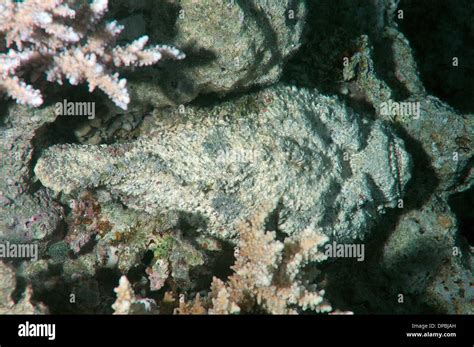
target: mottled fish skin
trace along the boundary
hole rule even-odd
[[[269,200],[279,201],[279,229],[288,234],[296,233],[309,227],[320,229],[326,234],[341,240],[364,238],[379,212],[388,207],[394,207],[410,177],[411,162],[402,142],[382,121],[371,121],[353,111],[335,98],[321,95],[315,91],[277,86],[251,96],[243,97],[239,101],[208,108],[187,108],[187,119],[175,114],[172,122],[157,122],[134,143],[107,145],[57,145],[46,150],[35,167],[35,172],[43,185],[56,191],[70,194],[84,189],[107,188],[127,206],[153,214],[166,210],[182,211],[193,217],[198,225],[209,232],[228,238],[232,238],[234,223],[247,217],[256,207]],[[398,153],[394,164],[394,148]]]

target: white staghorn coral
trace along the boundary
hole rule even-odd
[[[325,303],[323,298],[324,290],[319,290],[313,285],[308,285],[302,276],[304,266],[311,262],[321,262],[327,258],[318,248],[328,241],[328,237],[323,234],[307,229],[296,236],[287,237],[283,242],[276,240],[275,232],[265,231],[264,224],[269,212],[273,206],[268,204],[263,206],[247,221],[242,223],[237,226],[239,237],[238,248],[236,254],[236,261],[233,267],[234,273],[226,282],[213,278],[210,297],[212,301],[212,307],[208,312],[212,314],[226,314],[252,312],[257,306],[272,314],[289,314],[298,313],[297,306],[303,310],[312,310],[318,312],[327,312],[332,310],[329,304]]]
[[[115,315],[142,314],[159,313],[156,306],[156,302],[152,299],[148,298],[137,298],[135,294],[132,286],[126,276],[121,276],[118,287],[115,288],[114,291],[116,293],[117,297],[112,307]]]
[[[152,65],[165,58],[182,59],[186,56],[176,48],[165,45],[157,45],[146,48],[148,37],[144,36],[123,47],[116,45],[116,39],[124,28],[115,21],[103,24],[103,18],[108,9],[108,0],[94,0],[90,2],[83,0],[25,0],[21,2],[10,0],[0,0],[0,91],[7,94],[19,103],[37,107],[43,103],[41,92],[25,82],[22,78],[28,71],[34,81],[41,73],[45,73],[47,81],[62,84],[65,78],[73,85],[88,82],[90,93],[97,87],[105,92],[117,106],[126,109],[130,100],[125,79],[120,79],[118,73],[113,73],[113,68]]]
[[[235,272],[224,282],[214,276],[209,293],[203,297],[198,293],[194,299],[187,301],[184,294],[180,294],[178,302],[172,292],[167,292],[160,304],[160,312],[165,313],[171,311],[166,306],[174,306],[173,314],[246,314],[250,313],[287,314],[297,314],[307,310],[318,313],[327,313],[333,310],[324,298],[325,291],[317,287],[314,281],[314,266],[310,272],[306,265],[315,265],[328,258],[320,249],[328,240],[327,235],[307,229],[298,234],[286,238],[282,241],[277,240],[275,231],[265,231],[265,222],[271,211],[275,210],[277,203],[269,201],[265,203],[251,216],[237,225],[238,239],[235,255],[236,260],[231,269]],[[140,302],[136,298],[131,285],[125,276],[121,277],[119,285],[115,290],[118,298],[113,306],[116,314],[130,314],[138,312],[136,304]],[[164,283],[157,288],[154,280],[150,278],[150,285],[153,290],[161,289]],[[151,299],[141,299],[141,305],[145,301]]]
[[[129,314],[131,310],[131,306],[136,302],[136,297],[131,285],[126,276],[121,276],[118,287],[114,289],[115,293],[117,294],[117,298],[115,302],[112,306],[114,310],[114,314]]]

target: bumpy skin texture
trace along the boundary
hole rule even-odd
[[[278,86],[215,107],[186,108],[186,117],[179,113],[158,115],[143,126],[143,136],[133,143],[95,146],[63,145],[50,147],[38,161],[35,171],[43,185],[58,192],[73,193],[83,189],[106,188],[128,206],[154,214],[168,210],[184,211],[193,223],[217,235],[229,238],[233,236],[234,223],[249,216],[256,207],[269,200],[279,199],[276,220],[279,229],[288,234],[296,233],[309,227],[321,229],[324,234],[339,240],[363,239],[373,223],[385,207],[395,207],[410,176],[411,162],[402,142],[381,122],[364,119],[335,98],[320,95],[315,91]]]
[[[364,90],[367,100],[377,112],[377,116],[391,122],[396,122],[397,126],[402,128],[404,132],[418,142],[426,153],[439,182],[437,187],[430,187],[430,191],[435,188],[440,192],[462,191],[468,189],[474,181],[474,172],[472,168],[472,163],[474,151],[474,119],[472,114],[460,114],[447,104],[436,97],[428,94],[419,79],[418,72],[408,41],[396,29],[391,28],[388,32],[392,41],[392,48],[396,57],[396,69],[395,73],[411,95],[401,102],[420,103],[420,116],[386,116],[381,114],[380,109],[383,104],[394,97],[393,92],[377,73],[374,67],[374,53],[367,36],[363,36],[358,40],[361,50],[352,57],[348,66],[344,68],[344,73],[347,79],[353,80],[361,90]]]

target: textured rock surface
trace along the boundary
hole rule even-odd
[[[474,181],[473,160],[474,156],[474,115],[463,115],[456,113],[454,109],[437,98],[429,95],[411,97],[406,101],[420,102],[420,119],[414,119],[410,118],[403,121],[401,125],[408,135],[420,142],[430,159],[431,164],[439,181],[438,190],[449,194],[456,191],[464,191],[473,185]]]
[[[15,314],[19,315],[24,314],[39,314],[46,313],[47,309],[41,305],[32,304],[30,300],[32,296],[32,290],[29,286],[22,297],[16,304],[12,297],[16,287],[15,271],[7,265],[0,262],[0,314]]]
[[[345,78],[353,86],[348,89],[358,90],[376,111],[376,116],[394,123],[409,137],[419,143],[426,154],[439,182],[437,187],[430,187],[444,192],[461,191],[469,188],[474,181],[474,172],[472,168],[472,159],[474,155],[474,115],[470,114],[462,115],[447,104],[436,97],[428,94],[419,80],[415,62],[410,50],[408,41],[396,29],[392,28],[388,32],[394,53],[398,59],[394,72],[409,92],[409,96],[400,100],[396,99],[393,91],[383,80],[374,66],[374,52],[366,36],[359,37],[358,44],[360,51],[350,58],[350,62],[344,69]],[[404,103],[419,104],[419,115],[384,115],[381,111],[382,105],[392,101]]]
[[[331,303],[343,309],[350,307],[357,313],[402,314],[413,313],[474,314],[474,295],[472,274],[474,269],[473,248],[468,246],[461,235],[456,217],[442,197],[434,196],[420,208],[407,211],[392,223],[388,217],[377,229],[378,239],[366,244],[366,261],[358,263],[345,258],[329,264],[322,270],[326,275],[329,286],[325,288]]]
[[[44,239],[52,235],[58,227],[62,217],[62,208],[57,203],[53,202],[49,191],[43,187],[38,188],[32,176],[32,163],[34,152],[33,142],[38,140],[42,131],[41,127],[45,124],[53,121],[55,117],[52,108],[46,108],[34,110],[19,106],[11,106],[3,114],[3,124],[0,129],[0,239],[20,241],[35,241]]]
[[[168,209],[186,212],[192,222],[220,236],[232,236],[233,223],[250,215],[255,207],[270,199],[279,199],[277,227],[289,234],[302,230],[309,226],[322,229],[324,233],[342,240],[364,238],[371,224],[386,207],[395,207],[410,176],[411,162],[402,142],[380,121],[373,122],[355,113],[335,98],[323,96],[314,91],[280,86],[213,107],[196,108],[188,107],[184,116],[178,112],[158,114],[143,126],[143,137],[130,144],[93,146],[61,145],[48,149],[38,161],[35,171],[42,184],[58,192],[72,193],[85,189],[104,187],[128,206],[154,214]]]
[[[117,11],[127,9],[131,15],[123,20],[133,22],[133,28],[143,28],[153,39],[175,45],[186,52],[186,60],[177,65],[172,63],[167,65],[166,71],[154,70],[147,72],[145,80],[130,81],[130,87],[133,97],[141,103],[150,103],[157,106],[170,105],[177,105],[191,100],[200,93],[226,93],[244,89],[257,84],[267,84],[277,81],[281,74],[283,61],[299,48],[306,15],[306,2],[302,0],[292,1],[288,0],[276,1],[269,0],[233,1],[205,1],[182,0],[170,2],[161,0],[148,2],[122,1]]]
[[[460,236],[455,216],[442,198],[434,197],[421,209],[408,212],[399,221],[395,230],[388,239],[385,245],[381,265],[393,284],[394,296],[397,292],[413,297],[418,296],[420,301],[442,312],[452,314],[474,314],[474,282],[472,275],[474,268],[474,260]]]
[[[431,95],[425,89],[426,78],[448,73],[450,80],[445,86],[443,78],[436,81],[443,91],[463,88],[464,83],[459,83],[453,88],[451,79],[461,81],[466,79],[452,77],[464,72],[444,68],[429,76],[420,76],[419,64],[435,65],[433,59],[420,60],[413,52],[413,45],[400,30],[388,12],[384,30],[373,32],[364,27],[372,22],[360,20],[370,12],[372,6],[383,1],[363,2],[349,1],[333,2],[329,0],[322,0],[312,4],[311,26],[308,30],[310,41],[288,67],[286,80],[303,85],[315,86],[328,93],[343,94],[350,105],[359,110],[365,110],[376,119],[383,119],[392,124],[396,133],[404,139],[407,150],[412,156],[414,164],[411,181],[404,199],[405,207],[387,215],[373,233],[377,237],[366,244],[366,261],[359,264],[346,260],[336,261],[323,270],[328,276],[330,299],[335,306],[361,313],[412,313],[416,312],[473,313],[472,268],[472,242],[468,241],[472,219],[466,211],[460,215],[453,214],[448,203],[451,194],[461,191],[468,195],[474,181],[473,158],[474,115],[461,113],[440,99],[443,94]],[[398,115],[386,116],[380,113],[381,104],[388,101],[420,103],[420,117]],[[404,24],[415,28],[424,22],[420,20],[425,12],[421,3],[402,1],[401,9],[405,10]],[[436,59],[446,61],[453,51],[446,48]],[[416,30],[412,33],[424,48],[426,37]],[[468,50],[453,50],[465,58],[470,54]],[[406,15],[414,10],[419,10],[420,18]],[[404,294],[404,304],[397,302],[398,294]],[[458,247],[459,255],[453,256],[453,247]],[[448,5],[450,12],[458,11],[462,6],[456,9]],[[452,46],[460,44],[458,32],[458,39],[453,41]],[[427,46],[438,45],[440,41],[435,40]],[[449,30],[449,41],[454,33]],[[348,58],[348,64],[344,64],[344,57]],[[322,14],[333,13],[331,17]],[[376,17],[369,15],[371,21]]]
[[[430,6],[424,6],[423,2],[407,0],[400,0],[400,6],[404,11],[404,20],[398,20],[400,29],[410,41],[414,55],[419,63],[419,68],[423,82],[430,93],[438,97],[463,113],[474,113],[474,84],[472,64],[474,63],[474,25],[472,19],[474,15],[474,3],[469,0],[459,0],[454,7],[449,2],[441,1],[436,1]],[[457,58],[457,65],[453,63],[453,58]]]

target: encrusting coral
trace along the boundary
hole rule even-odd
[[[90,93],[97,87],[106,93],[118,107],[126,109],[130,99],[125,79],[120,79],[118,73],[113,73],[113,68],[152,65],[165,58],[182,59],[186,56],[176,48],[165,45],[157,45],[145,49],[149,37],[143,36],[124,47],[115,45],[117,38],[124,28],[115,21],[105,23],[103,19],[108,10],[108,0],[27,0],[20,2],[9,0],[0,0],[0,91],[7,94],[19,103],[37,107],[43,103],[42,93],[25,82],[22,77],[29,72],[32,83],[44,72],[48,81],[62,84],[65,77],[73,86],[87,81]]]

